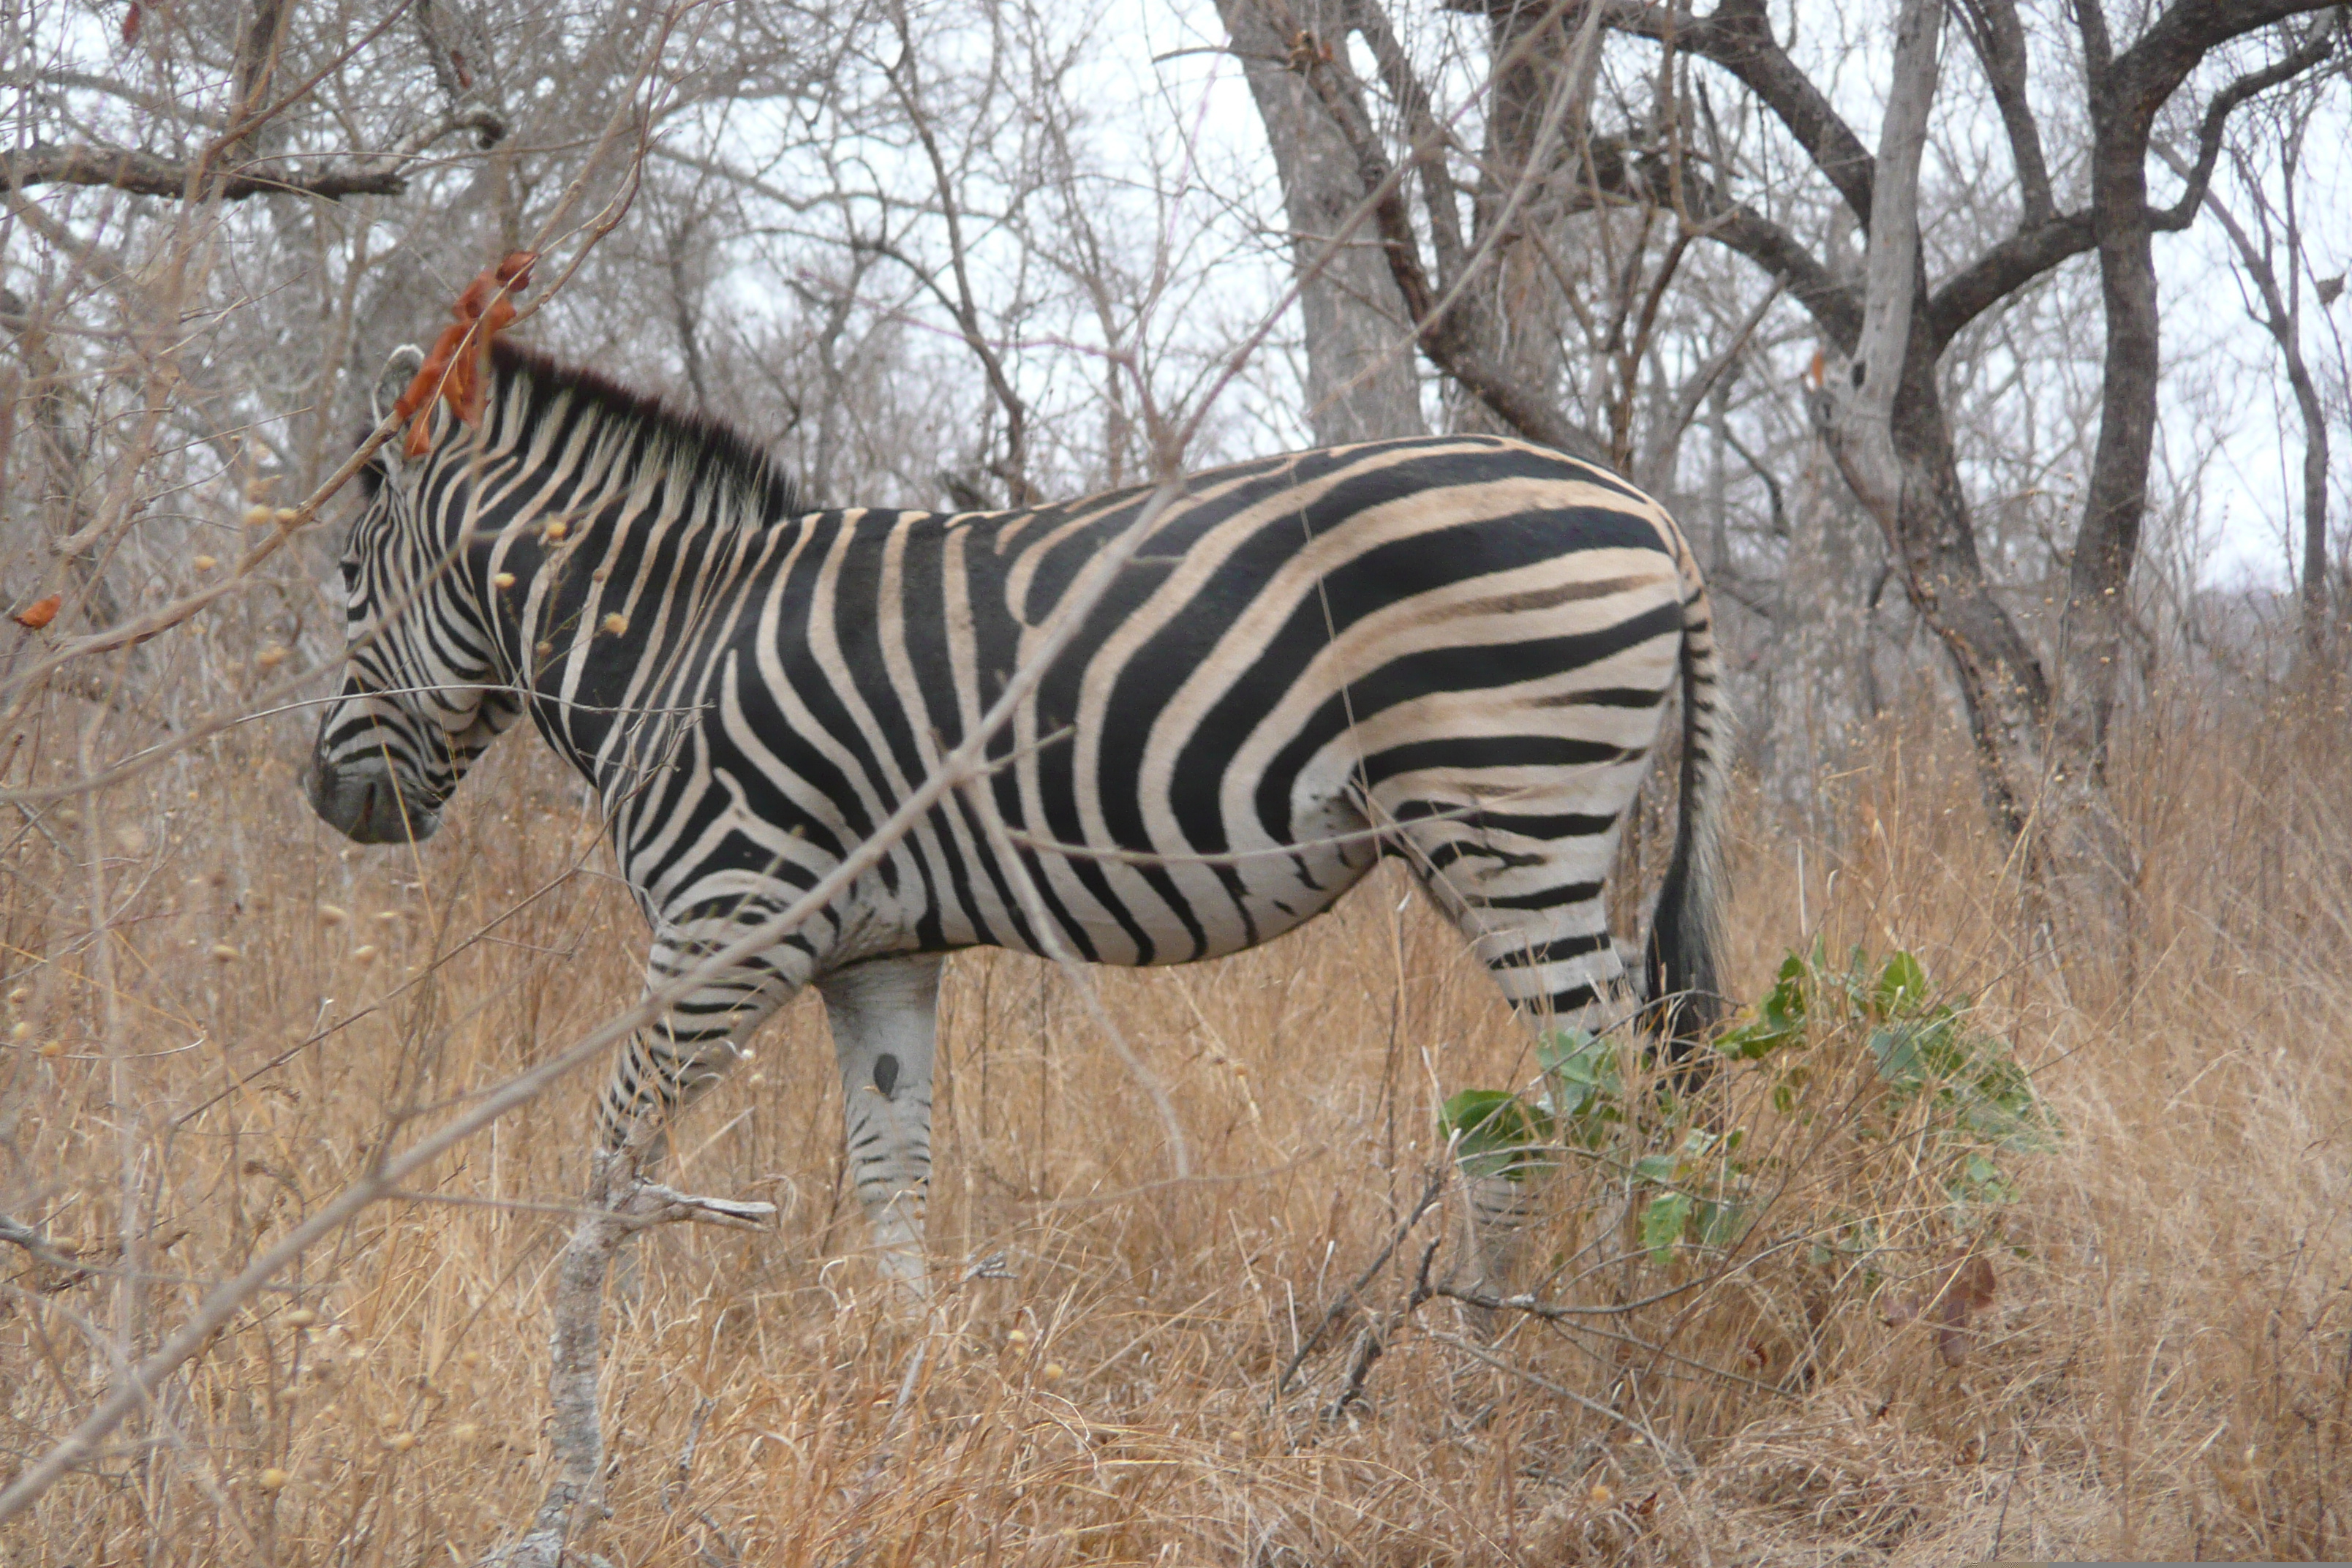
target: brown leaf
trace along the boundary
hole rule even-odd
[[[140,0],[131,0],[121,23],[121,40],[127,46],[137,43],[141,34],[142,23],[142,6]]]
[[[1958,1366],[1964,1362],[1971,1334],[1969,1324],[1974,1315],[1994,1301],[1999,1281],[1989,1258],[1979,1254],[1960,1254],[1928,1272],[1927,1289],[1882,1298],[1881,1317],[1888,1326],[1900,1326],[1924,1316],[1936,1326],[1938,1353],[1948,1365]]]
[[[1989,1258],[1974,1253],[1949,1265],[1932,1315],[1937,1324],[1937,1342],[1939,1353],[1947,1365],[1958,1367],[1964,1362],[1971,1336],[1969,1326],[1972,1316],[1993,1302],[1999,1282]]]
[[[49,626],[62,605],[62,595],[52,594],[37,601],[22,611],[14,614],[11,618],[28,630],[37,631]]]

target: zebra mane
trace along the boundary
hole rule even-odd
[[[572,421],[586,417],[616,426],[635,440],[635,461],[660,466],[688,484],[718,486],[742,495],[761,524],[795,517],[807,510],[796,482],[765,447],[719,417],[675,410],[656,397],[634,391],[592,369],[563,363],[544,353],[501,339],[493,340],[488,418],[502,420],[516,409],[528,428],[551,416]],[[380,466],[372,462],[361,477],[371,489],[383,479]],[[517,379],[524,384],[520,400],[509,395]]]
[[[591,369],[563,363],[539,351],[500,338],[489,349],[494,381],[491,405],[501,409],[511,405],[500,395],[508,382],[520,377],[529,384],[523,416],[530,424],[555,414],[569,399],[564,417],[578,418],[583,409],[630,430],[637,437],[639,459],[657,462],[688,482],[712,483],[741,492],[763,524],[795,516],[807,510],[796,482],[764,447],[719,416],[677,411],[656,396],[637,393]]]

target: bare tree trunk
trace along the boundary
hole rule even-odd
[[[2039,774],[2047,689],[2029,647],[1987,587],[1937,388],[1917,217],[1918,172],[1938,74],[1942,5],[1936,0],[1906,0],[1896,26],[1895,72],[1872,188],[1860,325],[1846,374],[1827,374],[1815,397],[1816,422],[1853,490],[1884,527],[1915,605],[1951,655],[1968,709],[1989,810],[2010,837],[2025,832]]]
[[[1599,14],[1576,4],[1548,4],[1543,0],[1451,0],[1451,7],[1486,16],[1493,75],[1480,177],[1472,198],[1474,250],[1493,258],[1474,286],[1483,301],[1471,319],[1489,341],[1481,345],[1486,361],[1529,395],[1563,407],[1565,300],[1562,281],[1543,249],[1543,237],[1560,237],[1580,161],[1575,156],[1587,116],[1589,82],[1597,55]],[[1517,433],[1475,396],[1463,396],[1454,421],[1463,428]],[[1596,213],[1587,221],[1606,224],[1609,215]]]
[[[1308,414],[1316,440],[1328,444],[1424,433],[1412,323],[1372,225],[1363,224],[1353,240],[1302,284],[1301,303],[1307,364]],[[1274,156],[1292,231],[1295,263],[1303,271],[1312,265],[1365,195],[1355,152],[1303,74],[1286,68],[1294,47],[1343,38],[1349,23],[1345,0],[1298,0],[1284,6],[1265,0],[1219,0],[1219,12],[1241,57]]]
[[[1821,780],[1838,769],[1872,710],[1870,595],[1886,552],[1872,521],[1862,514],[1824,452],[1817,445],[1795,483],[1790,536],[1764,667],[1766,698],[1761,759],[1765,793],[1784,814],[1817,831],[1830,826],[1822,812]]]

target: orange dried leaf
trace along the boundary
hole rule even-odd
[[[53,594],[37,601],[12,616],[19,625],[29,630],[38,631],[48,626],[61,607],[62,595]]]
[[[430,411],[436,395],[446,401],[459,419],[469,425],[478,422],[485,395],[483,369],[492,338],[517,318],[511,295],[529,287],[537,252],[516,251],[476,277],[453,307],[454,324],[442,330],[423,366],[394,407],[396,417],[413,419],[404,451],[411,458],[421,456],[431,447]]]

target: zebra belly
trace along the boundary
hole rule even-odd
[[[1367,874],[1379,857],[1378,846],[1367,839],[1335,845],[1328,841],[1364,827],[1362,819],[1345,806],[1300,823],[1299,850],[1267,845],[1210,860],[1183,850],[1164,850],[1148,863],[1118,850],[1119,858],[1043,854],[1029,862],[1053,933],[1065,951],[1090,962],[1120,966],[1168,965],[1227,956],[1279,937],[1325,911]],[[947,947],[990,945],[1044,955],[1023,900],[990,896],[940,922]]]

